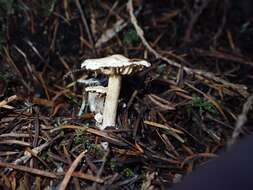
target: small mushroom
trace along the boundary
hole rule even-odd
[[[115,127],[118,102],[118,101],[121,85],[121,81],[122,75],[129,75],[133,73],[137,72],[141,70],[145,67],[149,67],[150,65],[151,64],[144,60],[132,60],[127,58],[122,55],[118,54],[114,55],[102,58],[94,59],[88,59],[83,62],[81,67],[86,69],[89,70],[99,72],[105,74],[109,76],[107,91],[106,96],[104,109],[103,114],[103,125],[102,123],[103,128],[105,128],[109,126]]]
[[[106,87],[100,86],[90,86],[85,88],[85,91],[88,92],[88,102],[90,109],[91,112],[98,113],[103,113],[104,105],[105,96],[107,89]]]
[[[101,130],[104,130],[104,128],[102,128],[103,115],[102,115],[104,107],[105,96],[107,89],[106,87],[100,86],[90,86],[85,88],[85,91],[88,92],[88,103],[91,113],[92,111],[95,115],[94,118],[96,122],[96,126]]]

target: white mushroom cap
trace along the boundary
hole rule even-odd
[[[86,87],[85,90],[87,92],[95,92],[101,94],[106,94],[107,90],[107,87],[101,86],[88,86],[90,87]]]
[[[141,70],[145,67],[150,67],[150,63],[144,60],[133,60],[129,59],[124,56],[119,54],[114,55],[102,58],[94,59],[88,59],[83,62],[81,66],[81,67],[86,69],[89,70],[97,71],[108,75],[116,74],[123,75],[128,75],[137,72]]]

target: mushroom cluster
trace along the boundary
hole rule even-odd
[[[101,130],[105,129],[107,127],[116,127],[116,120],[118,101],[119,96],[121,87],[121,83],[122,75],[129,75],[142,70],[145,67],[150,67],[150,63],[144,60],[135,60],[129,59],[122,55],[117,54],[111,56],[95,59],[87,59],[82,63],[81,67],[91,71],[108,75],[109,79],[108,80],[108,86],[107,86],[105,102],[103,112],[103,118]]]

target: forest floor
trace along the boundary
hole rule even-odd
[[[1,53],[0,62],[0,189],[61,189],[150,189],[165,189],[179,182],[199,165],[205,164],[208,160],[219,156],[220,151],[225,150],[238,139],[252,132],[253,114],[249,114],[252,103],[253,77],[253,60],[252,56],[253,38],[253,3],[246,1],[245,5],[237,1],[204,0],[200,1],[173,0],[99,1],[45,1],[8,0],[0,2],[0,49]],[[87,105],[87,94],[84,89],[94,81],[105,86],[108,78],[100,74],[96,75],[81,68],[81,64],[85,59],[104,57],[113,54],[120,54],[133,59],[144,59],[151,63],[150,67],[134,75],[123,78],[117,117],[117,129],[111,128],[101,131],[96,126],[94,116]],[[77,82],[84,79],[85,83]]]

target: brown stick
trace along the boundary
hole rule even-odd
[[[235,125],[234,131],[233,131],[231,140],[228,142],[228,146],[230,147],[235,143],[241,132],[244,125],[247,121],[247,116],[248,112],[252,109],[253,101],[253,93],[252,95],[248,97],[247,101],[244,103],[242,113],[239,115]]]
[[[59,187],[59,190],[65,190],[70,179],[72,175],[72,174],[77,166],[78,164],[84,156],[86,152],[87,151],[83,151],[83,152],[79,154],[79,155],[74,161],[69,169],[65,175],[65,176],[62,182]]]
[[[43,176],[45,177],[54,178],[58,177],[53,173],[49,172],[40,170],[35,168],[31,168],[26,166],[17,165],[8,163],[5,163],[0,161],[0,167],[9,168],[10,168],[18,170],[25,172],[31,173],[37,175]]]

